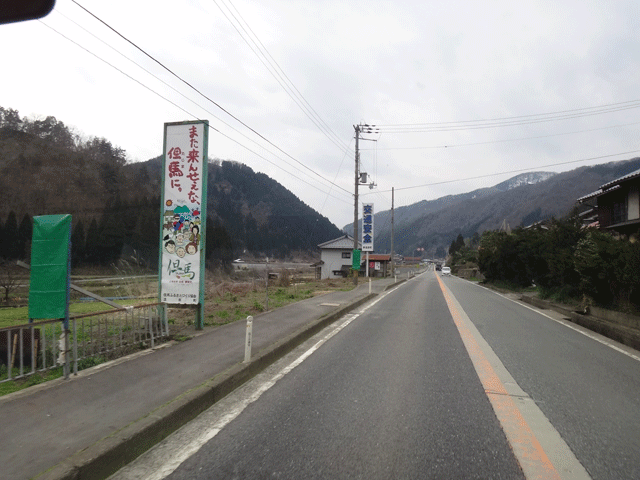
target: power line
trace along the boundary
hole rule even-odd
[[[610,126],[567,132],[545,135],[526,137],[522,137],[511,139],[506,139],[482,142],[476,142],[457,144],[437,145],[431,146],[409,147],[392,147],[380,148],[377,150],[411,150],[434,149],[452,148],[470,146],[487,145],[492,144],[514,142],[519,141],[554,137],[559,136],[563,136],[597,131],[636,125],[640,124],[640,122],[633,122],[631,123],[614,125]],[[360,149],[363,150],[373,150],[371,149]]]
[[[190,112],[184,108],[128,74],[114,65],[90,51],[86,48],[60,32],[54,28],[40,20],[41,23],[56,33],[98,59],[147,90],[161,98],[189,116],[198,120],[202,120],[198,116]],[[233,142],[279,169],[315,189],[323,193],[328,193],[323,190],[288,171],[281,166],[275,163],[229,136],[218,129],[209,124],[209,128],[224,137]],[[330,195],[335,199],[348,203],[346,200]]]
[[[70,0],[75,4],[95,19],[101,23],[117,35],[142,53],[156,63],[173,76],[221,110],[253,133],[288,157],[323,180],[330,183],[330,181],[286,152],[223,107],[170,69],[165,65],[118,31],[80,4],[75,0]],[[346,189],[336,184],[333,185],[349,194],[351,194]]]
[[[218,8],[247,45],[288,95],[298,106],[302,111],[328,139],[342,150],[348,150],[348,147],[320,116],[301,93],[282,69],[278,63],[269,52],[231,1],[227,0],[235,12],[231,11],[230,7],[224,4],[224,0],[220,1],[227,9],[239,26],[239,28],[221,7],[217,0],[212,0]],[[244,35],[240,30],[244,31]]]
[[[508,171],[488,174],[471,177],[443,181],[405,187],[396,187],[395,191],[405,190],[432,186],[459,182],[473,180],[490,177],[517,173],[562,165],[584,162],[617,156],[630,154],[640,152],[640,150],[636,150],[634,151],[622,152],[614,154],[606,155],[584,159],[556,163]],[[376,192],[374,192],[361,194],[364,195],[370,195]],[[391,192],[391,190],[384,190],[380,192]]]
[[[80,25],[63,14],[59,12],[58,13],[93,37],[118,54],[129,61],[160,82],[196,106],[200,108],[229,128],[257,146],[263,148],[260,144],[226,122],[206,108],[203,107],[195,101],[188,97],[171,85],[148,70],[132,59],[128,57],[121,52]],[[80,47],[89,53],[103,61],[123,74],[125,73],[115,67],[84,47]],[[295,168],[292,164],[283,159],[273,152],[268,152],[270,153],[283,162],[288,165]],[[80,45],[51,27],[48,24],[47,26],[71,42],[79,46]],[[160,95],[163,99],[167,100],[166,98]],[[134,80],[140,84],[142,83],[136,80]],[[242,146],[239,142],[234,142]],[[125,74],[127,77],[132,78],[130,76]],[[283,169],[287,174],[289,172]],[[190,115],[196,117],[190,113]],[[250,150],[252,153],[256,153]],[[264,158],[261,155],[260,158]]]
[[[381,129],[403,129],[401,128],[413,129],[417,127],[425,127],[442,128],[461,127],[465,125],[476,126],[487,126],[486,128],[502,124],[507,125],[516,125],[529,123],[529,119],[534,123],[569,118],[576,118],[582,116],[588,116],[636,108],[640,108],[640,100],[630,100],[632,101],[621,102],[590,107],[545,113],[516,116],[491,118],[487,119],[458,121],[423,123],[401,124],[371,125]]]

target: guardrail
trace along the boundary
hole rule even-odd
[[[62,366],[67,379],[72,366],[74,375],[78,373],[78,361],[99,357],[109,360],[123,356],[144,348],[153,348],[156,342],[169,338],[166,304],[156,303],[126,308],[126,310],[111,310],[76,316],[69,319],[69,329],[65,330],[63,320],[50,320],[3,328],[0,329],[0,383],[20,378]]]

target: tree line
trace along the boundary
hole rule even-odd
[[[103,138],[85,138],[51,115],[44,118],[22,118],[16,110],[0,107],[0,187],[12,192],[0,209],[0,235],[15,240],[22,216],[55,213],[69,213],[73,215],[72,254],[74,265],[107,265],[115,262],[122,256],[128,260],[137,259],[149,266],[156,265],[158,253],[159,211],[162,171],[162,157],[139,163],[128,163],[126,152]],[[209,232],[202,232],[207,238],[207,254],[212,262],[222,264],[233,257],[233,250],[281,258],[296,252],[306,253],[315,252],[318,244],[341,235],[340,230],[273,179],[237,162],[216,160],[208,162],[208,192],[207,209]],[[0,251],[0,258],[27,258],[29,250],[22,239],[17,245],[11,240],[1,240],[8,245]],[[17,212],[16,222],[4,216],[13,212]]]
[[[488,282],[503,282],[519,287],[528,287],[535,283],[542,298],[554,298],[558,300],[579,300],[586,304],[594,304],[624,308],[640,308],[640,242],[592,228],[585,228],[577,214],[573,214],[563,219],[552,219],[546,227],[540,225],[530,228],[517,228],[509,234],[502,231],[483,232],[477,251],[478,267]]]
[[[123,259],[130,264],[157,270],[159,249],[159,219],[160,211],[159,198],[150,201],[145,198],[134,204],[122,203],[117,197],[113,202],[109,202],[101,216],[93,219],[86,226],[82,219],[73,222],[71,237],[71,257],[72,267],[87,266],[110,266]],[[18,225],[15,212],[11,211],[4,222],[0,219],[0,259],[8,262],[22,260],[28,263],[30,259],[33,221],[29,214],[25,214]],[[206,243],[205,258],[208,267],[229,270],[233,259],[233,242],[223,225],[208,216],[206,228]]]

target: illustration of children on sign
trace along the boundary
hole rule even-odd
[[[167,209],[164,213],[163,234],[163,242],[164,250],[168,253],[183,258],[188,255],[194,255],[198,252],[201,237],[200,232],[200,210],[192,210],[187,206],[177,206],[171,210],[170,208],[175,204],[171,199],[165,202]]]
[[[196,248],[199,244],[200,242],[200,229],[199,225],[195,224],[191,224],[189,239],[191,243],[195,244]]]

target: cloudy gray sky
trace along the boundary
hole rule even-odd
[[[274,178],[340,227],[353,221],[354,124],[379,124],[379,133],[363,136],[374,141],[360,141],[362,170],[370,174],[378,188],[361,187],[361,201],[374,202],[376,211],[390,209],[392,186],[398,206],[497,184],[520,171],[559,171],[637,156],[640,149],[640,95],[636,83],[640,75],[640,3],[636,1],[451,1],[249,0],[76,0],[58,0],[54,11],[42,20],[0,26],[0,43],[3,47],[0,106],[17,109],[22,117],[54,116],[83,135],[103,137],[127,151],[130,161],[144,161],[162,153],[163,123],[198,118],[210,121],[209,157],[239,161]]]

